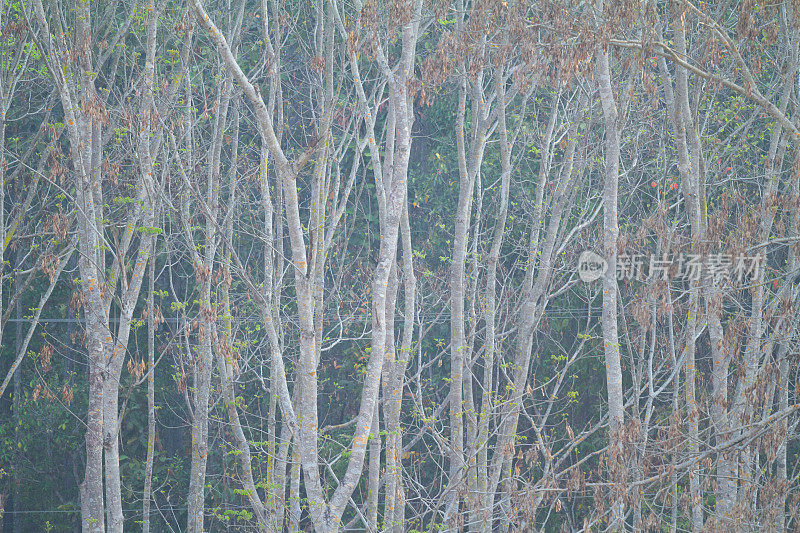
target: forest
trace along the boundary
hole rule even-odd
[[[0,532],[232,532],[507,533],[579,531],[800,531],[800,0],[3,0],[0,9]]]

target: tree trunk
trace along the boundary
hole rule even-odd
[[[154,241],[149,265],[148,310],[147,320],[148,326],[147,398],[148,406],[148,428],[147,451],[145,466],[145,474],[143,500],[143,533],[149,533],[151,524],[150,507],[152,496],[152,479],[154,458],[155,426],[155,388],[154,384],[155,366],[155,331],[157,326],[155,322],[154,288],[155,280],[155,241]]]
[[[625,491],[624,452],[624,415],[620,347],[617,329],[617,289],[616,270],[617,244],[619,231],[617,210],[620,150],[618,128],[618,115],[612,86],[608,50],[604,48],[595,55],[598,86],[603,110],[605,139],[605,175],[603,193],[604,217],[603,254],[608,266],[603,279],[603,297],[602,324],[608,400],[609,406],[609,458],[612,480],[612,513],[608,523],[612,530],[625,530],[623,496]]]

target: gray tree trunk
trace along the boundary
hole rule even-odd
[[[613,530],[625,530],[623,496],[625,491],[624,482],[624,412],[619,338],[617,329],[618,293],[616,274],[617,240],[619,232],[617,211],[620,149],[618,127],[618,114],[613,91],[608,50],[604,48],[595,55],[597,82],[603,110],[605,139],[605,175],[603,193],[604,217],[603,228],[603,252],[608,268],[603,278],[603,295],[602,324],[608,400],[609,406],[609,461],[612,472],[612,510],[608,526]]]

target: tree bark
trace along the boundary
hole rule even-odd
[[[617,326],[617,300],[618,292],[616,274],[617,243],[619,231],[617,211],[620,151],[617,108],[613,91],[608,50],[603,48],[595,54],[597,82],[603,111],[605,143],[605,170],[603,194],[604,215],[603,230],[603,254],[607,264],[607,270],[603,277],[603,295],[602,324],[609,413],[609,459],[612,471],[612,510],[608,526],[613,530],[625,530],[623,495],[625,491],[624,482],[624,414],[620,349]]]

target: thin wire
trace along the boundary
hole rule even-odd
[[[58,513],[69,514],[80,513],[81,509],[68,510],[56,509],[54,510],[5,510],[1,513],[5,515],[10,514],[41,514]],[[143,509],[137,508],[135,509],[123,509],[123,513],[134,513],[141,514]],[[225,506],[225,509],[248,509],[251,507],[243,506]],[[170,510],[175,511],[184,511],[189,509],[186,507],[169,507]],[[151,515],[158,514],[158,510],[154,510],[150,512]]]

